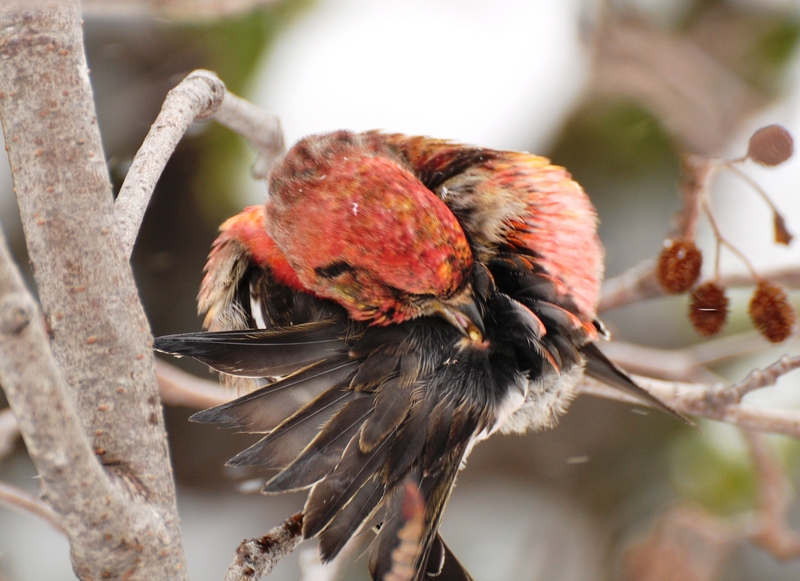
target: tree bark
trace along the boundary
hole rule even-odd
[[[71,543],[73,567],[80,578],[185,579],[185,562],[178,525],[173,479],[151,351],[152,339],[125,252],[116,236],[113,197],[97,123],[83,45],[80,10],[77,0],[46,3],[28,0],[5,0],[0,7],[0,114],[29,254],[55,361],[68,401],[52,400],[58,413],[70,417],[66,404],[72,404],[100,472],[89,476],[96,487],[108,488],[106,509],[90,510],[100,502],[88,488],[83,497],[55,499],[54,483],[48,481],[48,497],[63,519]],[[46,452],[52,442],[43,441],[24,411],[14,408],[31,454],[41,474],[53,468]],[[67,473],[80,468],[68,462],[60,467]]]

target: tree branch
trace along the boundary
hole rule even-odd
[[[633,376],[637,383],[670,406],[682,413],[722,421],[750,430],[767,433],[778,433],[800,439],[800,410],[781,410],[758,407],[738,402],[737,398],[752,390],[773,385],[778,377],[800,366],[800,357],[785,357],[762,371],[755,370],[744,381],[728,386],[713,385],[706,383],[691,383],[663,381],[640,376]],[[586,377],[578,388],[578,393],[586,394],[636,405],[647,405],[633,397],[622,393],[596,380]]]
[[[205,380],[197,377],[161,360],[156,359],[156,371],[161,399],[166,405],[175,405],[201,409],[209,408],[226,403],[232,400],[236,396],[231,391],[220,386],[218,381]]]
[[[279,118],[269,113],[249,102],[229,92],[225,96],[221,106],[213,116],[214,120],[246,138],[257,152],[258,156],[251,170],[251,174],[254,179],[266,179],[273,162],[280,155],[285,152],[285,146],[283,134]]]
[[[126,256],[130,257],[147,207],[157,182],[178,143],[195,119],[208,117],[219,108],[225,94],[225,86],[213,72],[197,69],[168,93],[160,112],[135,156],[116,200],[114,212],[117,223],[116,232]]]
[[[19,430],[18,425],[11,409],[0,410],[0,461],[12,452],[19,437]]]
[[[225,576],[224,581],[246,581],[260,578],[268,574],[281,559],[293,551],[296,546],[302,541],[302,513],[297,513],[270,531],[264,536],[258,539],[245,540],[238,546],[233,560]]]
[[[26,512],[42,518],[56,530],[61,533],[65,533],[61,520],[58,514],[47,504],[30,494],[13,486],[0,482],[0,504],[4,504],[10,508]]]
[[[284,140],[279,118],[226,91],[225,85],[214,73],[204,70],[196,70],[188,75],[183,81],[169,92],[160,112],[137,153],[123,183],[115,204],[116,231],[126,256],[130,257],[143,218],[155,187],[167,163],[181,138],[196,119],[212,118],[246,138],[255,149],[258,155],[252,170],[254,179],[265,179],[274,159],[284,151]]]
[[[745,431],[743,434],[748,444],[758,480],[758,511],[755,531],[749,535],[752,541],[766,550],[778,559],[787,560],[800,556],[800,534],[792,529],[787,522],[787,517],[792,505],[793,495],[791,485],[780,462],[770,444],[762,435]]]
[[[172,475],[151,350],[152,341],[127,258],[113,232],[116,226],[112,193],[96,118],[84,51],[80,12],[77,1],[7,0],[0,5],[0,114],[29,254],[56,362],[50,361],[45,333],[35,316],[36,304],[11,285],[6,293],[8,321],[19,321],[6,335],[14,363],[4,363],[4,384],[29,451],[46,485],[48,500],[62,517],[71,544],[73,567],[80,578],[185,579],[186,570],[178,524]],[[24,374],[31,365],[40,372],[30,383]]]
[[[87,437],[50,350],[46,333],[41,323],[37,306],[25,287],[8,251],[4,238],[0,232],[0,355],[0,381],[18,422],[30,456],[36,465],[45,487],[47,500],[63,518],[63,525],[71,541],[75,571],[91,571],[84,559],[106,558],[109,547],[103,540],[107,535],[119,543],[119,538],[126,538],[133,524],[125,504],[98,461]],[[118,557],[122,562],[116,563],[123,571],[135,567],[135,555],[121,553]],[[109,519],[109,512],[118,518]]]

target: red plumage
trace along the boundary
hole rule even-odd
[[[359,529],[382,523],[369,560],[373,578],[381,579],[397,565],[396,550],[410,519],[403,509],[407,490],[417,491],[423,510],[416,550],[406,551],[416,580],[464,581],[470,577],[437,535],[438,524],[457,473],[474,444],[495,432],[549,428],[566,409],[584,371],[671,412],[602,356],[593,343],[603,333],[596,316],[603,261],[595,210],[579,185],[563,169],[530,154],[482,149],[424,137],[342,131],[305,138],[278,161],[269,178],[269,201],[227,220],[211,252],[198,302],[211,332],[159,338],[159,350],[194,357],[256,389],[238,400],[196,415],[196,419],[265,434],[264,438],[230,462],[279,469],[264,489],[271,493],[310,487],[303,529],[305,537],[319,537],[323,558],[332,558]]]

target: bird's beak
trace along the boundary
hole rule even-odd
[[[468,288],[448,300],[436,303],[435,310],[436,314],[443,318],[471,340],[478,343],[482,342],[485,331],[480,311],[477,305],[471,288]]]

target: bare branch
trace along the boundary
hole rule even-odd
[[[177,405],[200,409],[210,408],[231,401],[235,396],[228,390],[220,386],[217,381],[205,380],[185,372],[174,366],[156,358],[156,371],[161,399],[166,405]]]
[[[795,369],[800,368],[800,356],[791,357],[785,354],[775,363],[762,370],[758,369],[753,370],[745,379],[730,386],[716,391],[714,398],[721,403],[725,404],[732,403],[739,403],[746,394],[752,391],[765,387],[775,385],[779,377]]]
[[[791,485],[780,462],[770,444],[762,435],[744,431],[743,435],[748,443],[758,481],[758,511],[756,529],[750,536],[751,540],[779,559],[786,560],[800,556],[800,535],[789,526],[787,519],[792,504],[793,494]]]
[[[0,4],[0,116],[27,244],[55,363],[48,350],[47,336],[36,314],[36,305],[13,284],[6,283],[7,349],[13,349],[10,363],[3,356],[3,382],[26,444],[47,488],[47,499],[62,517],[71,545],[74,570],[80,578],[130,577],[136,579],[185,578],[186,570],[179,530],[169,453],[156,383],[148,322],[140,304],[129,262],[116,237],[113,198],[98,127],[84,52],[80,11],[78,1],[6,0]],[[28,379],[29,368],[35,368],[39,375]]]
[[[717,380],[717,376],[710,372],[705,366],[721,361],[754,353],[775,346],[755,331],[748,331],[739,334],[719,337],[702,341],[693,345],[677,349],[662,349],[619,341],[611,341],[600,345],[603,353],[627,371],[641,375],[661,379],[695,382],[712,382]],[[788,347],[798,345],[797,339],[789,339],[783,346]]]
[[[225,94],[225,86],[213,72],[197,69],[168,93],[161,110],[133,161],[116,201],[114,212],[117,223],[116,232],[126,256],[130,256],[146,210],[157,182],[178,143],[195,119],[208,117],[219,108]]]
[[[271,530],[264,536],[258,539],[245,540],[238,547],[233,560],[225,576],[224,581],[247,581],[260,578],[268,574],[281,559],[291,553],[302,540],[302,513],[297,513]]]
[[[228,92],[223,100],[222,105],[213,116],[214,120],[246,138],[259,154],[251,170],[252,176],[256,179],[262,179],[266,178],[274,160],[285,151],[285,146],[283,134],[279,118],[269,113],[247,101],[233,94]]]
[[[61,533],[65,533],[64,527],[58,514],[47,504],[30,494],[13,486],[0,482],[0,504],[4,504],[10,508],[23,511],[32,514],[41,518],[48,522],[54,529]]]
[[[667,295],[666,291],[659,285],[655,275],[655,259],[647,259],[617,276],[605,281],[602,291],[598,312],[602,312],[623,306]],[[790,288],[800,288],[800,267],[784,267],[760,273],[762,278],[784,285]],[[755,282],[750,274],[731,273],[720,276],[718,283],[725,288],[747,287],[754,286]]]
[[[111,512],[123,517],[128,514],[125,504],[98,462],[49,348],[48,339],[39,317],[37,305],[26,289],[8,251],[4,238],[0,232],[0,381],[16,417],[30,455],[36,465],[46,489],[49,502],[64,518],[64,527],[69,534],[75,554],[84,553],[90,558],[97,558],[98,547],[102,554],[105,543],[99,542],[98,536],[125,537],[133,523],[130,519],[103,519],[99,516]],[[83,569],[84,563],[75,562],[76,569]],[[92,528],[88,523],[97,523]]]
[[[598,309],[601,313],[618,307],[666,295],[666,291],[660,286],[656,278],[656,261],[650,258],[627,270],[621,274],[604,282]]]
[[[742,390],[746,392],[773,384],[778,376],[800,366],[796,358],[785,357],[763,371],[751,373],[744,382],[728,387],[703,383],[668,382],[640,376],[634,376],[638,384],[679,412],[725,422],[750,430],[767,433],[779,433],[800,439],[800,410],[784,410],[764,408],[736,402],[735,399]],[[645,405],[640,401],[591,378],[585,378],[578,388],[579,393],[587,394],[637,405]],[[727,393],[730,388],[735,395],[732,401]]]
[[[12,452],[20,434],[17,422],[10,408],[0,411],[0,461]]]

